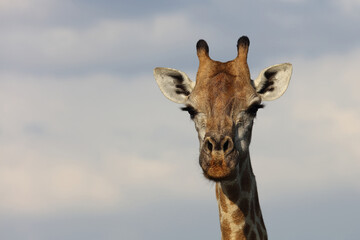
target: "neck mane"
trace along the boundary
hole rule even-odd
[[[231,181],[225,181],[216,183],[216,195],[218,203],[222,240],[236,240],[234,239],[243,240],[267,240],[267,234],[262,215],[259,203],[255,177],[252,171],[249,154],[245,160],[239,162],[238,173],[236,179]]]

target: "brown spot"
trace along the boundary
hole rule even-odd
[[[260,239],[263,239],[263,228],[259,225],[261,224],[257,223],[257,230],[259,231],[257,231],[259,235]]]
[[[231,231],[230,225],[228,221],[228,220],[225,219],[221,221],[221,226],[222,240],[225,240],[230,239]]]
[[[250,173],[247,171],[246,170],[243,174],[242,178],[241,179],[241,190],[246,192],[250,192],[251,186],[251,180]]]
[[[268,240],[268,238],[266,230],[264,230],[263,235],[263,240]]]
[[[254,207],[254,203],[252,201],[251,206],[252,204],[250,211],[250,217],[253,223],[254,221],[255,223],[255,219],[256,215]]]
[[[248,235],[251,229],[251,227],[247,222],[244,227],[243,231],[246,236]]]
[[[243,222],[245,221],[245,217],[242,211],[239,208],[233,212],[232,215],[232,219],[235,224],[238,225]]]
[[[254,207],[256,211],[256,213],[259,217],[261,214],[261,210],[259,202],[258,194],[256,190],[255,193],[254,199],[255,205]]]
[[[239,205],[240,208],[244,215],[247,216],[249,212],[249,203],[248,199],[242,199]]]
[[[251,231],[251,232],[248,239],[251,240],[256,240],[256,233],[253,231]]]
[[[239,186],[235,184],[230,185],[232,186],[227,187],[227,195],[230,200],[235,203],[237,202],[239,198],[240,192]]]
[[[260,223],[262,227],[262,228],[264,231],[266,235],[266,229],[264,221],[261,215],[260,216]]]

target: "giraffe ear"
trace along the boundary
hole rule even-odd
[[[177,103],[184,104],[188,98],[193,89],[195,85],[195,82],[191,81],[189,77],[184,73],[178,70],[173,69],[169,68],[162,68],[158,67],[154,69],[154,76],[157,83],[160,89],[165,96],[172,101]]]
[[[292,72],[292,65],[289,63],[283,63],[285,64],[280,64],[269,67],[261,71],[259,75],[255,81],[254,79],[254,85],[258,94],[261,96],[262,100],[267,101],[275,100],[276,99],[283,95],[287,88],[288,87]]]

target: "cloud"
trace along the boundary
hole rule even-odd
[[[153,201],[158,201],[169,198],[175,198],[179,199],[192,196],[203,197],[195,190],[201,186],[200,176],[195,170],[185,171],[186,165],[181,166],[181,160],[177,163],[163,159],[148,159],[139,157],[135,155],[127,155],[112,149],[103,150],[99,159],[85,157],[79,152],[62,147],[58,152],[52,152],[47,149],[59,147],[43,143],[40,150],[32,145],[26,146],[17,143],[14,147],[8,144],[0,153],[2,160],[0,174],[0,189],[3,195],[0,201],[0,211],[4,214],[42,215],[57,214],[61,212],[68,213],[72,211],[92,213],[102,211],[106,212],[118,209],[122,211],[146,204]],[[180,179],[176,172],[186,173],[186,179]],[[61,154],[61,151],[68,151],[67,154]],[[185,188],[188,184],[189,189]]]
[[[209,43],[211,56],[216,60],[227,61],[236,55],[236,41],[240,35],[248,35],[252,41],[249,59],[251,69],[261,69],[269,65],[289,61],[294,64],[294,74],[287,92],[281,99],[267,105],[259,114],[255,124],[251,152],[253,167],[257,178],[260,199],[270,235],[277,239],[289,239],[296,232],[300,240],[308,232],[331,238],[337,233],[328,229],[341,229],[355,236],[356,222],[349,218],[355,209],[359,193],[359,107],[357,67],[360,55],[357,26],[358,1],[314,2],[299,0],[280,0],[276,2],[238,2],[233,0],[222,2],[182,1],[177,3],[157,1],[142,3],[138,1],[71,1],[16,0],[0,2],[0,27],[2,34],[0,41],[0,203],[0,232],[3,239],[104,239],[117,237],[131,239],[185,239],[188,232],[200,239],[219,237],[218,216],[213,185],[203,178],[198,163],[198,143],[195,129],[187,114],[180,111],[178,106],[163,97],[152,76],[152,69],[157,66],[172,67],[185,71],[194,79],[197,63],[195,45],[197,40],[204,37]],[[283,231],[290,216],[300,214],[297,226],[312,214],[314,222],[323,222],[323,229],[315,231]],[[339,207],[344,210],[335,214],[340,219],[347,219],[333,228],[329,228],[330,210]],[[190,215],[196,224],[187,221]],[[253,71],[254,76],[260,71]]]
[[[32,19],[39,15],[28,12],[33,18],[26,19],[18,18],[4,18],[3,22],[10,23],[0,25],[3,33],[0,43],[0,51],[4,54],[0,58],[0,65],[3,70],[23,72],[70,74],[88,72],[118,72],[135,74],[139,69],[152,68],[156,65],[164,65],[169,64],[194,71],[196,64],[195,44],[198,39],[204,38],[210,42],[211,55],[216,59],[225,60],[234,57],[237,38],[243,34],[251,36],[252,45],[251,56],[252,65],[261,64],[269,58],[291,56],[302,54],[310,56],[319,55],[331,48],[335,51],[349,50],[349,46],[355,45],[356,33],[349,24],[350,18],[338,18],[337,12],[331,12],[338,21],[332,23],[331,18],[325,18],[318,14],[315,7],[307,2],[296,3],[309,10],[306,16],[295,8],[288,8],[289,3],[263,4],[261,5],[250,3],[245,6],[238,6],[234,1],[224,5],[212,2],[207,5],[196,3],[190,9],[184,10],[185,6],[165,11],[155,11],[151,14],[135,15],[128,17],[124,15],[106,15],[101,12],[111,12],[113,4],[103,4],[99,7],[96,3],[74,2],[61,2],[53,1],[36,8],[38,0],[34,0],[33,8],[48,14],[39,20]],[[250,12],[258,12],[262,14],[261,18],[256,17]],[[234,32],[234,25],[228,23],[233,22],[238,30]],[[327,5],[327,10],[336,11]],[[162,9],[164,5],[160,4],[158,8]],[[266,43],[262,43],[262,39],[267,39]],[[107,9],[99,12],[98,8]],[[318,34],[320,27],[323,34]],[[277,29],[276,38],[273,33]],[[224,14],[224,18],[217,17]],[[240,15],[238,9],[242,10]],[[197,14],[201,11],[202,15]]]
[[[66,76],[41,75],[35,76],[7,72],[0,75],[0,97],[1,175],[0,188],[5,197],[0,200],[1,212],[37,214],[47,214],[76,208],[85,211],[109,211],[113,209],[131,208],[161,199],[212,199],[212,185],[203,180],[197,161],[198,145],[194,128],[187,115],[177,109],[176,105],[166,100],[158,89],[151,72],[130,78],[121,75],[97,74]],[[287,93],[283,97],[262,110],[256,121],[251,149],[255,173],[258,177],[260,191],[264,199],[274,199],[285,194],[301,194],[345,185],[353,189],[358,189],[358,161],[360,154],[356,145],[360,137],[358,104],[356,64],[359,60],[359,49],[342,55],[332,55],[310,60],[294,58],[294,75]]]
[[[193,128],[187,124],[187,129],[179,129],[178,116],[182,115],[185,127],[188,122],[188,117],[171,104],[171,108],[178,114],[168,115],[169,106],[158,89],[150,71],[149,76],[138,76],[134,79],[121,80],[122,76],[104,75],[91,75],[61,78],[48,76],[38,77],[14,74],[2,74],[0,85],[0,132],[2,148],[0,150],[0,190],[3,196],[0,201],[0,211],[9,214],[26,214],[39,215],[56,214],[60,212],[82,211],[86,212],[107,211],[118,209],[124,210],[161,199],[174,198],[179,199],[189,197],[202,198],[209,194],[207,184],[202,178],[194,156],[189,152],[195,152],[197,147],[191,142],[183,143],[192,132]],[[182,156],[185,152],[194,157],[185,162]],[[182,141],[174,139],[176,133]],[[166,119],[161,119],[162,115],[167,115]],[[169,142],[172,133],[174,138]]]
[[[360,1],[358,0],[341,0],[339,1],[332,1],[333,4],[337,7],[343,11],[343,13],[348,14],[349,14],[353,17],[357,17],[356,13],[357,13],[360,7]]]
[[[43,4],[51,2],[55,2],[56,1],[33,0],[16,0],[12,1],[2,1],[0,4],[0,10],[6,12],[13,10],[17,10],[21,9],[23,10],[28,9],[32,6],[36,6],[36,5],[40,4],[44,6]]]
[[[25,19],[30,22],[35,21],[40,21],[48,18],[59,8],[60,2],[56,0],[16,0],[12,1],[0,1],[0,11],[1,15],[0,19],[7,22],[5,26],[9,26],[10,30],[14,26],[13,23],[19,23],[20,21]],[[2,27],[5,24],[1,24]]]
[[[0,188],[4,196],[0,201],[0,209],[3,214],[32,214],[37,215],[62,212],[65,210],[69,211],[77,209],[77,211],[102,210],[120,203],[118,193],[115,187],[106,177],[99,174],[95,169],[91,169],[89,165],[79,163],[74,161],[70,163],[65,161],[61,157],[42,153],[38,150],[30,150],[23,146],[16,145],[18,151],[23,151],[20,155],[13,152],[10,146],[6,145],[7,151],[1,151],[1,157],[6,161],[12,160],[17,163],[1,163],[1,181]],[[26,159],[22,160],[24,152],[27,154]]]
[[[99,71],[110,68],[125,72],[129,69],[134,70],[140,66],[152,65],[154,61],[159,63],[159,58],[164,57],[168,59],[173,56],[165,54],[175,47],[179,53],[190,41],[193,45],[192,33],[197,31],[199,27],[183,14],[172,14],[163,14],[152,17],[136,19],[102,19],[88,26],[83,27],[69,26],[32,26],[9,28],[4,29],[4,36],[0,41],[0,50],[7,56],[0,59],[3,69],[14,71],[34,71],[43,73],[71,71],[73,72],[84,71],[90,67]]]
[[[197,161],[197,143],[195,130],[187,115],[176,109],[177,105],[167,101],[159,91],[150,71],[148,75],[139,75],[125,81],[123,76],[98,74],[64,77],[27,75],[3,73],[0,92],[1,120],[0,132],[2,141],[1,155],[1,190],[5,195],[0,201],[0,211],[10,213],[47,214],[76,208],[85,211],[106,211],[129,208],[166,198],[186,199],[211,199],[213,192],[212,185],[203,180]],[[287,93],[279,100],[271,104],[260,113],[256,122],[251,150],[255,173],[258,177],[259,187],[263,199],[274,199],[285,194],[303,194],[310,191],[324,190],[344,185],[354,189],[359,187],[357,181],[359,152],[356,144],[360,139],[359,121],[356,70],[359,55],[357,50],[351,53],[329,56],[311,60],[294,60],[294,75]]]
[[[259,115],[255,130],[254,141],[258,148],[254,150],[256,159],[254,163],[257,175],[260,176],[266,196],[273,200],[285,194],[298,196],[311,192],[318,192],[335,191],[339,187],[344,186],[355,191],[360,188],[358,180],[360,165],[359,160],[360,152],[356,144],[360,141],[360,113],[358,109],[360,99],[356,91],[360,85],[357,79],[357,64],[360,60],[360,49],[355,49],[350,52],[342,54],[335,54],[313,59],[293,59],[294,70],[292,79],[287,93],[277,102],[269,103],[269,108]],[[266,111],[277,111],[272,114]],[[270,141],[272,150],[268,147]],[[263,114],[265,119],[261,119]]]

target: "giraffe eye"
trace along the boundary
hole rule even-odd
[[[185,106],[187,107],[182,107],[181,110],[186,111],[190,114],[191,119],[195,119],[194,118],[198,113],[198,112],[195,108],[190,105]]]
[[[257,113],[257,112],[260,108],[264,108],[265,106],[262,104],[261,104],[255,103],[257,104],[252,104],[246,111],[246,113],[250,115],[251,116],[255,117]]]

